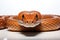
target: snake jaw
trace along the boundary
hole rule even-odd
[[[41,23],[41,21],[39,20],[35,22],[37,23],[32,23],[30,24],[22,22],[24,21],[18,20],[19,25],[26,27],[35,27]]]

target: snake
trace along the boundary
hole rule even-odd
[[[14,32],[21,31],[19,32],[24,31],[52,31],[60,29],[60,16],[58,15],[46,15],[39,13],[41,12],[35,11],[22,11],[17,14],[19,15],[10,15],[4,16],[0,16],[0,29],[6,28],[7,29],[10,31],[16,31]]]

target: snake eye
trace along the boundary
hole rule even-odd
[[[38,20],[38,15],[36,13],[36,20]]]
[[[24,15],[22,15],[22,21],[24,19]]]

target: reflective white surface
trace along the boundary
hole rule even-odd
[[[17,39],[15,40],[22,39],[53,39],[57,40],[58,39],[59,40],[60,38],[60,30],[55,31],[43,32],[15,32],[7,31],[7,29],[3,29],[5,30],[0,30],[0,38],[4,38],[2,39],[7,38],[8,40],[12,39],[10,40],[14,40]]]
[[[60,30],[56,31],[46,32],[23,32],[25,33],[17,32],[9,32],[8,30],[7,38],[10,39],[60,39]]]

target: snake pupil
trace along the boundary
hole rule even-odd
[[[38,19],[38,15],[36,15],[36,22]]]
[[[24,15],[22,15],[22,21],[24,19]]]

